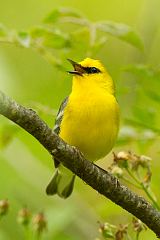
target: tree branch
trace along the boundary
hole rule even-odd
[[[55,156],[63,165],[69,169],[78,176],[89,185],[101,194],[108,198],[112,201],[131,213],[138,218],[144,223],[160,238],[160,213],[154,208],[142,197],[133,192],[125,186],[120,183],[118,179],[109,173],[110,172],[105,171],[84,158],[83,154],[79,152],[76,148],[71,146],[66,143],[49,128],[45,122],[40,119],[36,112],[31,109],[28,109],[20,105],[8,97],[0,91],[0,114],[4,116],[20,126],[37,139],[51,155]]]

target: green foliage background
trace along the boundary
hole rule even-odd
[[[159,46],[160,38],[160,17],[159,13],[160,5],[159,0],[136,0],[132,1],[122,0],[115,0],[111,1],[101,0],[76,1],[70,0],[51,1],[33,0],[23,1],[17,0],[13,1],[9,0],[4,1],[0,0],[0,22],[4,24],[0,28],[0,38],[7,31],[7,37],[13,44],[0,42],[0,88],[7,94],[26,106],[36,109],[42,118],[52,127],[54,122],[55,113],[64,97],[69,94],[71,87],[71,77],[64,71],[71,68],[65,59],[70,58],[76,61],[80,61],[89,55],[102,61],[115,81],[117,92],[117,97],[121,110],[121,131],[114,152],[123,149],[129,150],[152,157],[152,188],[160,202],[159,189],[160,176],[159,171],[160,167],[159,160],[160,154],[159,147],[160,93],[159,95],[160,83],[159,62],[160,50]],[[98,229],[98,221],[104,222],[106,221],[114,224],[127,223],[132,217],[123,210],[105,199],[77,178],[74,194],[69,199],[65,200],[60,199],[56,196],[51,198],[45,195],[45,188],[53,172],[53,165],[52,160],[48,153],[28,134],[0,116],[0,198],[7,198],[11,204],[9,214],[0,223],[0,240],[23,239],[24,234],[23,230],[16,221],[16,214],[21,207],[26,206],[33,212],[44,211],[48,222],[48,231],[44,234],[43,239],[69,240],[94,239],[99,236]],[[76,17],[79,12],[83,19],[88,19],[92,22],[101,22],[104,31],[98,33],[95,42],[90,38],[92,33],[87,28],[80,24],[76,25],[66,22],[59,23],[57,19],[59,17],[58,12],[53,15],[47,15],[53,10],[61,8],[68,7],[75,10],[71,10],[71,17]],[[100,165],[106,168],[113,157],[111,153],[106,159],[98,161]],[[155,239],[154,234],[149,230],[141,235],[141,239]],[[42,44],[47,52],[43,52],[41,48],[36,48],[38,39],[42,37]],[[9,29],[14,29],[19,32],[5,30],[4,25]],[[61,30],[44,32],[49,28]],[[122,23],[131,27],[116,25]],[[28,43],[32,37],[32,46]],[[44,18],[46,23],[41,24]]]

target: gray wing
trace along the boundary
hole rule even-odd
[[[55,124],[53,130],[56,134],[59,134],[60,132],[61,123],[63,118],[64,110],[68,102],[69,97],[66,97],[61,104],[55,120]],[[59,163],[58,159],[54,158],[54,164],[56,168],[58,167],[60,162]]]
[[[53,130],[56,134],[59,134],[60,130],[60,126],[63,118],[64,110],[68,102],[68,98],[70,97],[66,97],[61,104],[55,120],[55,124]]]

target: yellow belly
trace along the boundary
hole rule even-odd
[[[65,110],[61,125],[60,136],[64,140],[71,145],[76,146],[84,155],[88,160],[94,161],[99,159],[107,155],[107,154],[112,148],[115,142],[117,136],[119,124],[119,112],[118,105],[114,96],[110,94],[99,94],[96,98],[95,95],[91,96],[75,96],[71,94],[69,98],[68,104]]]

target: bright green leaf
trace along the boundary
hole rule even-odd
[[[60,11],[57,9],[53,10],[44,20],[45,23],[52,23],[52,24],[56,22],[57,22],[61,15]]]
[[[136,32],[129,26],[121,23],[111,22],[112,21],[107,21],[105,22],[101,22],[97,23],[97,26],[99,30],[111,35],[120,39],[126,42],[127,42],[137,48],[141,50],[143,50],[143,44],[140,38]]]
[[[44,45],[51,48],[66,48],[70,47],[70,43],[69,39],[65,36],[57,32],[53,32],[55,33],[48,33],[48,35],[45,39],[44,41]]]
[[[58,8],[60,9],[56,9],[51,12],[44,20],[45,23],[52,23],[52,24],[57,22],[60,18],[65,17],[70,17],[81,18],[82,16],[82,14],[76,10],[71,8]]]
[[[70,41],[68,36],[60,31],[61,30],[53,30],[42,27],[38,27],[31,30],[31,32],[32,39],[33,39],[39,43],[37,44],[40,44],[46,47],[53,48],[62,48],[70,47]]]

